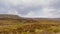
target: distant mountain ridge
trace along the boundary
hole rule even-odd
[[[18,19],[21,18],[17,15],[14,15],[4,14],[0,14],[0,19]]]
[[[21,17],[17,15],[13,15],[7,14],[0,14],[0,19],[21,19],[32,20],[60,20],[60,18],[29,18]]]

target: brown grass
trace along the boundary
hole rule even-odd
[[[17,20],[7,19],[4,19],[0,20],[0,34],[55,34],[60,33],[60,21],[47,20],[37,20],[39,21],[31,20]]]

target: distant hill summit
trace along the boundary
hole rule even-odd
[[[0,19],[15,19],[26,20],[37,20],[35,21],[44,20],[42,21],[49,20],[55,20],[56,22],[56,20],[60,21],[60,18],[29,18],[21,17],[17,15],[7,14],[0,14]]]
[[[17,15],[14,15],[6,14],[0,14],[0,19],[19,19],[21,18]]]
[[[49,24],[53,22],[56,23],[60,23],[60,18],[29,18],[21,17],[17,15],[14,15],[10,14],[12,15],[8,14],[0,14],[0,23],[3,23],[1,22],[5,23],[6,19],[8,21],[9,19],[11,23],[11,21],[14,23],[16,22],[17,24],[17,22],[22,23],[49,23]],[[13,21],[14,21],[15,22],[13,22]],[[7,23],[7,22],[6,21],[6,23]]]

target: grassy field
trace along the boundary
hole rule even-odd
[[[19,20],[7,19],[0,19],[0,34],[60,34],[60,21],[48,20],[24,20],[26,19]]]

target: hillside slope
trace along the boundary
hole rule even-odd
[[[60,34],[60,20],[59,22],[60,19],[54,18],[55,19],[45,18],[26,18],[20,17],[16,15],[0,15],[0,34],[58,34],[59,33]]]

